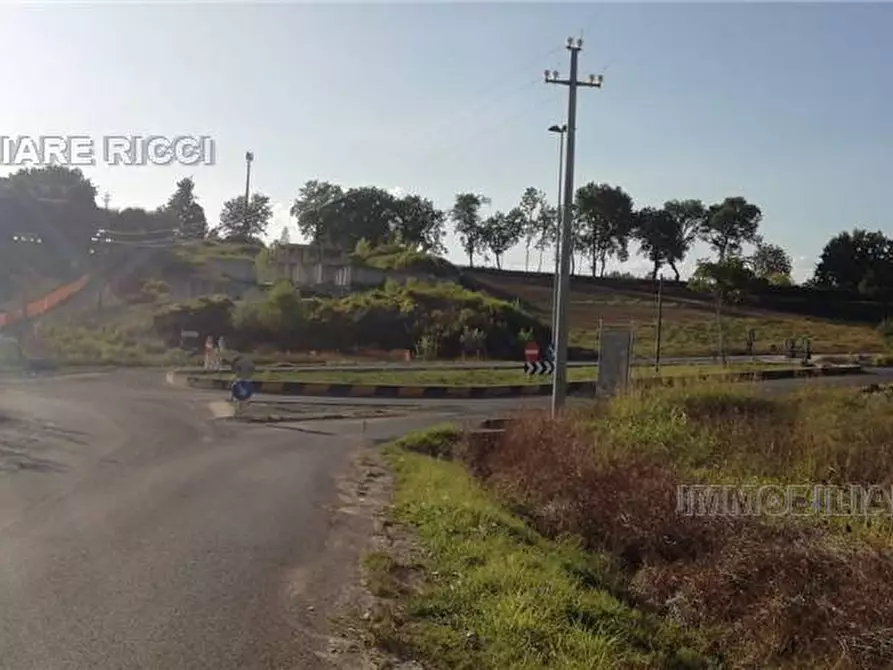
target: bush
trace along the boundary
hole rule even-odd
[[[458,269],[447,260],[424,252],[409,249],[404,246],[395,244],[384,245],[374,248],[365,240],[360,240],[351,256],[352,261],[383,270],[424,274],[436,277],[453,278],[458,277],[459,273]]]
[[[247,348],[267,344],[284,349],[337,349],[345,351],[361,347],[387,350],[417,349],[423,341],[430,355],[432,342],[437,342],[437,355],[454,356],[462,352],[462,333],[478,331],[487,351],[498,356],[520,356],[521,350],[514,333],[526,328],[534,332],[543,330],[534,318],[505,302],[472,292],[452,284],[428,284],[412,281],[404,285],[388,281],[382,288],[335,299],[325,298],[304,299],[288,284],[278,284],[260,303],[240,305],[233,314],[234,341]]]
[[[886,484],[893,469],[893,458],[887,446],[893,438],[892,398],[884,394],[856,394],[844,389],[808,390],[790,397],[768,398],[751,389],[708,386],[702,388],[658,389],[630,394],[553,421],[543,415],[527,416],[510,425],[502,437],[456,449],[472,473],[541,532],[552,537],[577,535],[589,550],[610,552],[625,568],[629,599],[688,628],[700,629],[727,658],[731,667],[892,667],[893,653],[885,627],[893,615],[893,556],[889,549],[890,519],[883,517],[837,519],[679,514],[678,485],[821,482],[846,487],[850,482]]]
[[[222,336],[229,338],[232,334],[232,314],[235,303],[227,296],[209,296],[190,301],[172,304],[156,311],[153,317],[153,328],[169,347],[175,347],[179,344],[181,332],[185,330],[197,331],[202,342],[209,335],[215,338]]]

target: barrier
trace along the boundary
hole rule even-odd
[[[23,314],[21,309],[10,312],[0,314],[0,328],[19,321],[24,317],[42,316],[55,307],[83,289],[89,280],[89,275],[85,275],[78,280],[59,287],[42,297],[27,303]]]

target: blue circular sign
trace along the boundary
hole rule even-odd
[[[254,390],[253,385],[249,380],[239,379],[234,382],[231,388],[232,397],[238,401],[247,401],[253,394]]]

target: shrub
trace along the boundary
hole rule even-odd
[[[232,314],[235,303],[227,296],[209,296],[190,301],[170,304],[160,309],[153,315],[153,328],[168,346],[174,347],[179,344],[181,331],[186,330],[198,331],[202,340],[209,335],[216,338],[220,336],[230,337],[232,333]]]
[[[734,667],[892,667],[893,651],[886,625],[893,616],[893,555],[889,549],[890,520],[884,517],[839,519],[679,514],[677,492],[680,484],[715,483],[733,484],[818,482],[845,486],[851,483],[889,483],[893,459],[887,447],[893,437],[892,398],[886,394],[856,394],[843,389],[807,390],[787,398],[766,397],[751,389],[711,385],[698,388],[655,389],[626,395],[553,421],[543,415],[529,415],[509,425],[504,434],[481,441],[468,438],[457,452],[473,474],[541,532],[552,537],[575,535],[592,551],[606,551],[620,559],[628,577],[626,596],[641,606],[660,612],[685,628],[701,630]]]

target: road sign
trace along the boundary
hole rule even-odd
[[[253,374],[255,370],[255,366],[252,360],[239,355],[232,363],[232,370],[239,378],[250,378]]]
[[[540,349],[538,345],[534,342],[529,342],[525,348],[525,358],[527,362],[532,362],[538,360],[540,355]]]
[[[534,375],[553,374],[554,370],[554,363],[551,361],[529,361],[524,364],[525,373],[528,375]]]
[[[633,332],[631,327],[613,327],[601,329],[598,363],[597,390],[598,394],[612,395],[628,385],[630,373],[631,355],[633,344]]]
[[[233,399],[240,402],[247,401],[253,394],[254,390],[252,382],[244,379],[238,379],[233,384],[231,388],[231,394]]]

